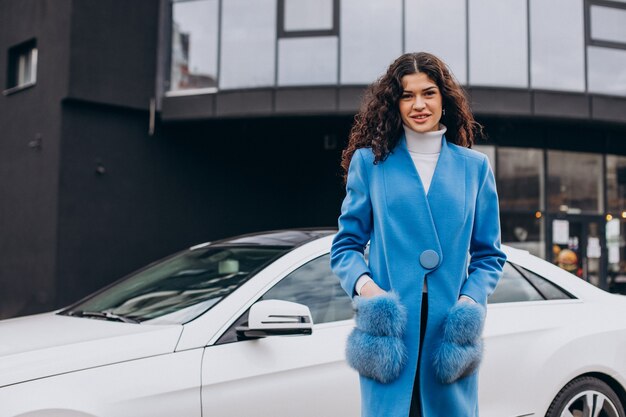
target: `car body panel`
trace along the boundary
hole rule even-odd
[[[31,381],[24,383],[0,388],[0,416],[39,417],[169,417],[176,416],[201,417],[200,392],[200,371],[202,356],[202,349],[160,355],[102,366]]]
[[[201,316],[183,325],[131,324],[57,315],[50,313],[0,322],[0,417],[107,416],[237,416],[255,414],[277,417],[333,415],[356,416],[360,414],[359,376],[345,363],[345,341],[354,324],[354,319],[314,324],[312,335],[267,337],[260,339],[224,343],[220,339],[255,302],[285,277],[308,262],[328,253],[333,236],[329,234],[298,246],[273,262]],[[554,397],[570,380],[587,373],[605,374],[624,387],[626,383],[626,297],[607,293],[561,269],[524,251],[505,247],[508,261],[543,276],[573,295],[572,299],[513,302],[489,304],[483,336],[485,348],[479,376],[479,394],[481,417],[544,416]]]
[[[36,315],[8,320],[0,321],[0,387],[43,377],[99,366],[173,352],[182,329],[181,325],[154,326],[105,321],[94,319],[64,316],[52,313]]]

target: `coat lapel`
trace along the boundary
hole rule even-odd
[[[412,236],[418,236],[421,238],[415,240],[423,249],[432,249],[441,254],[441,248],[431,208],[421,180],[408,151],[404,134],[403,134],[394,150],[389,155],[384,163],[385,187],[387,204],[391,220]],[[439,160],[433,178],[434,182],[439,174],[440,167]]]

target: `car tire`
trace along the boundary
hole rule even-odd
[[[593,377],[586,376],[575,379],[568,383],[557,395],[550,406],[545,417],[562,417],[571,416],[578,417],[586,416],[619,417],[625,417],[624,408],[619,398],[613,389],[603,381]],[[596,411],[602,407],[600,412]]]

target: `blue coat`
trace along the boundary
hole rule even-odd
[[[331,248],[331,265],[344,290],[352,297],[357,279],[366,272],[384,290],[396,292],[408,311],[408,325],[403,337],[408,353],[408,361],[398,379],[386,384],[360,376],[362,417],[408,417],[417,362],[420,339],[420,317],[423,281],[428,280],[428,320],[422,351],[420,378],[423,417],[478,417],[478,373],[473,374],[445,385],[435,378],[432,361],[433,351],[441,339],[441,328],[448,311],[463,293],[486,307],[488,295],[496,288],[506,258],[500,247],[500,231],[498,201],[494,177],[486,156],[476,151],[450,143],[443,136],[441,151],[428,194],[424,193],[424,188],[409,153],[404,135],[385,161],[373,165],[374,155],[370,148],[358,149],[354,154],[349,168],[346,189],[347,193],[342,205],[338,231]],[[370,240],[369,264],[363,259],[363,250]]]

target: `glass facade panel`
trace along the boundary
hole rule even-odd
[[[469,80],[471,85],[523,87],[528,87],[528,52],[527,29],[527,0],[502,1],[498,0],[469,0]]]
[[[276,0],[229,0],[223,2],[220,73],[220,87],[225,89],[268,86],[273,86],[275,81],[276,8]]]
[[[626,96],[626,50],[614,49],[590,46],[588,49],[588,88],[590,92]]]
[[[405,47],[407,52],[422,51],[432,52],[446,62],[459,82],[467,84],[466,16],[466,0],[449,0],[436,2],[424,0],[406,0],[405,11]]]
[[[585,88],[584,25],[583,0],[554,0],[550,1],[538,0],[530,0],[531,82],[533,88],[541,89],[584,92]]]
[[[602,155],[598,154],[548,150],[548,211],[575,214],[587,213],[592,214],[601,214],[603,210],[603,178]]]
[[[402,0],[374,0],[366,2],[355,0],[342,0],[341,5],[341,84],[368,84],[372,82],[385,72],[390,63],[402,53]]]
[[[543,150],[539,149],[498,147],[498,160],[497,185],[501,210],[527,210],[531,212],[543,210],[544,179],[544,171]]]
[[[610,292],[618,293],[626,295],[626,239],[621,237],[626,235],[626,219],[615,218],[607,222],[606,227],[606,238],[608,253],[608,280],[608,288]]]
[[[545,255],[544,224],[543,217],[537,218],[536,213],[515,213],[503,211],[501,214],[501,237],[502,243],[516,248],[529,251],[530,253],[544,259]]]
[[[602,40],[622,43],[626,43],[626,10],[622,9],[592,5],[590,8],[590,20],[591,38],[595,40]]]
[[[170,90],[180,90],[206,88],[215,88],[217,84],[217,65],[219,4],[217,0],[196,0],[198,1],[175,2],[172,6],[172,38],[171,59]]]
[[[333,28],[333,0],[284,0],[284,31],[328,30]]]
[[[626,212],[626,157],[614,155],[606,155],[606,178],[607,206],[607,211],[614,216],[621,215],[621,212]]]
[[[285,38],[279,40],[278,84],[282,86],[309,85],[328,85],[337,83],[337,54],[338,42],[337,37],[304,37],[302,38]]]
[[[495,160],[496,156],[495,155],[496,153],[495,146],[487,145],[475,145],[471,148],[486,155],[488,157],[491,168],[494,174],[496,174],[496,164]]]

